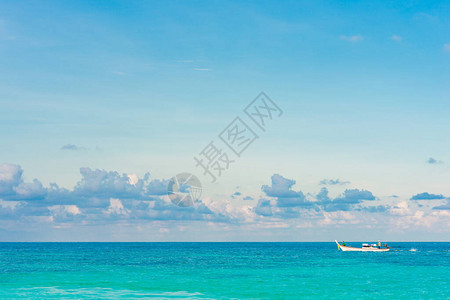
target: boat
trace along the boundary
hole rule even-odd
[[[377,244],[362,244],[362,247],[360,248],[347,246],[341,245],[335,240],[339,250],[346,251],[351,251],[370,252],[386,252],[390,250],[390,248],[386,246],[387,247],[381,248],[380,242],[378,242],[378,247]]]

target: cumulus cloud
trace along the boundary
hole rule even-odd
[[[435,200],[444,199],[445,197],[441,194],[431,194],[427,192],[423,192],[425,193],[420,193],[415,195],[410,198],[410,200]]]
[[[82,167],[80,171],[82,178],[77,184],[74,189],[74,194],[82,196],[90,195],[88,196],[107,197],[118,197],[135,198],[140,196],[141,189],[136,184],[131,184],[128,175],[124,174],[121,175],[117,172],[108,172],[104,170],[91,170],[93,169]]]
[[[44,188],[41,182],[36,179],[32,180],[34,181],[28,183],[24,182],[21,183],[16,187],[14,189],[16,193],[16,200],[40,200],[44,198],[47,194],[47,189]]]
[[[348,211],[353,209],[354,205],[362,203],[364,201],[371,201],[376,199],[374,195],[369,191],[365,190],[353,189],[346,189],[342,195],[338,197],[331,201],[322,201],[322,206],[325,211]]]
[[[390,207],[386,205],[379,205],[375,206],[371,206],[363,207],[362,210],[365,211],[372,213],[383,213],[388,211]]]
[[[136,185],[139,181],[139,179],[137,175],[135,174],[128,174],[129,182],[132,185]]]
[[[293,185],[295,185],[296,181],[294,180],[288,179],[278,174],[274,174],[271,178],[271,182],[272,182],[271,186],[265,185],[262,186],[262,190],[267,196],[274,197],[299,197],[304,196],[302,192],[298,192],[294,191],[291,189]]]
[[[271,178],[271,186],[263,185],[261,189],[268,197],[272,197],[276,198],[276,203],[278,207],[298,207],[302,206],[304,207],[312,205],[312,202],[306,200],[305,194],[301,191],[296,191],[292,190],[292,186],[297,182],[294,180],[288,179],[278,174],[274,174]]]
[[[410,205],[406,201],[402,201],[390,210],[391,215],[396,216],[390,219],[389,221],[395,230],[404,230],[410,228],[425,228],[429,229],[434,225],[441,224],[436,229],[439,231],[444,230],[448,230],[448,218],[450,214],[447,210],[440,210],[429,212],[422,210],[416,210],[412,209]]]
[[[321,188],[320,192],[316,195],[316,199],[320,201],[319,202],[323,203],[327,203],[331,201],[330,197],[328,195],[328,189],[324,187],[322,188]]]
[[[150,200],[154,196],[161,196],[167,194],[167,190],[168,180],[162,180],[158,179],[150,180],[150,174],[146,173],[143,178],[139,178],[134,174],[130,175],[125,173],[121,174],[115,171],[95,170],[88,168],[80,168],[82,179],[78,182],[74,188],[73,193],[78,196],[88,196],[93,197],[131,199]]]
[[[125,215],[125,216],[129,214],[129,210],[125,209],[120,199],[111,198],[109,201],[111,203],[106,211],[107,214],[112,215],[118,216],[119,215]]]
[[[3,163],[0,167],[0,195],[4,195],[13,194],[14,192],[14,187],[18,186],[22,181],[22,175],[23,171],[20,166],[12,164]]]
[[[352,189],[348,189],[344,191],[343,197],[335,199],[336,202],[336,200],[340,200],[347,203],[358,203],[363,200],[375,200],[375,196],[369,191],[365,190]]]
[[[408,202],[404,201],[402,201],[397,204],[391,207],[390,208],[389,210],[392,215],[399,215],[401,216],[406,215],[410,215],[411,213],[411,211],[409,207]]]
[[[77,215],[81,214],[81,212],[79,208],[75,205],[67,205],[69,206],[65,206],[65,211],[68,211],[66,212],[72,215]]]
[[[157,179],[150,181],[145,187],[146,193],[150,195],[155,195],[159,196],[166,195],[167,193],[167,188],[169,181],[170,180],[164,180]]]
[[[76,217],[82,215],[81,210],[75,205],[57,205],[49,207],[48,208],[48,214],[52,216],[56,222],[64,222],[71,221],[75,220]]]
[[[272,185],[262,185],[262,191],[269,197],[275,198],[275,203],[265,200],[260,200],[255,210],[257,214],[265,216],[294,217],[299,216],[302,210],[310,210],[319,211],[321,210],[329,212],[339,211],[362,210],[369,212],[383,212],[387,210],[384,206],[374,206],[364,208],[359,205],[366,201],[372,201],[377,199],[370,191],[355,189],[347,189],[339,196],[333,199],[329,195],[327,187],[322,187],[319,193],[315,197],[316,202],[308,200],[302,191],[296,191],[291,188],[297,183],[293,179],[288,179],[278,174],[272,175]],[[323,183],[326,184],[338,185],[344,182],[338,180],[324,180]]]
[[[271,178],[271,184],[262,186],[263,195],[254,206],[243,202],[239,205],[232,205],[229,199],[211,199],[197,200],[192,207],[179,207],[171,203],[166,194],[168,180],[151,178],[149,172],[141,177],[137,175],[89,168],[80,168],[81,179],[70,189],[63,188],[53,183],[45,187],[37,180],[25,180],[21,166],[3,163],[0,167],[0,219],[25,222],[30,225],[32,221],[48,223],[55,228],[65,228],[76,225],[145,224],[160,222],[166,227],[188,221],[202,222],[206,226],[225,227],[237,224],[257,228],[283,228],[292,226],[296,228],[316,226],[331,226],[345,224],[357,224],[361,218],[367,218],[369,214],[378,214],[376,220],[380,218],[400,218],[397,222],[402,229],[408,226],[428,226],[448,217],[449,203],[431,208],[424,207],[422,211],[418,213],[416,202],[402,201],[392,206],[376,198],[370,191],[362,189],[347,189],[337,196],[330,196],[327,188],[323,186],[317,194],[307,193],[294,189],[295,181],[275,173]],[[251,201],[252,197],[244,196],[239,192],[235,192],[232,196]]]
[[[450,210],[450,199],[447,199],[446,203],[438,206],[433,207],[434,210]]]
[[[258,202],[258,203],[254,209],[255,213],[262,216],[273,216],[272,207],[270,200],[264,199],[260,199]]]
[[[90,168],[80,168],[81,179],[76,183],[73,189],[64,189],[53,183],[46,187],[36,179],[26,183],[23,177],[23,171],[20,166],[11,164],[2,164],[0,168],[0,199],[16,202],[17,205],[3,208],[3,214],[22,216],[39,216],[52,217],[54,221],[81,220],[85,222],[93,222],[106,219],[110,221],[115,219],[144,220],[199,220],[217,222],[235,222],[239,220],[251,220],[252,216],[271,217],[284,219],[299,218],[305,211],[347,211],[363,201],[375,199],[371,192],[362,190],[347,190],[339,197],[331,199],[325,186],[315,197],[315,201],[307,200],[305,194],[301,191],[294,190],[295,180],[289,179],[277,174],[272,175],[270,185],[263,185],[261,189],[267,198],[260,199],[254,208],[233,208],[197,201],[193,207],[181,208],[172,204],[167,196],[167,180],[161,179],[151,179],[149,172],[140,177],[135,174],[129,174]],[[254,200],[250,196],[242,197],[241,192],[235,192],[232,196],[241,197],[245,200]],[[381,211],[381,208],[367,208],[367,211]]]
[[[30,182],[25,182],[23,178],[23,171],[20,166],[11,164],[1,164],[0,169],[0,202],[5,203],[18,203],[14,205],[2,205],[0,211],[0,215],[11,218],[19,218],[27,216],[45,217],[53,222],[83,221],[88,223],[105,222],[113,222],[117,220],[198,220],[214,222],[233,222],[235,217],[219,209],[214,211],[201,201],[196,201],[192,207],[182,208],[171,203],[167,196],[167,188],[168,180],[162,179],[151,179],[148,172],[141,178],[135,174],[117,173],[119,172],[87,168],[80,168],[81,177],[72,190],[62,188],[53,183],[46,188],[36,179]]]
[[[303,211],[305,211],[305,207],[300,207],[305,205],[304,203],[298,204],[296,201],[289,199],[289,201],[294,201],[291,203],[287,202],[282,205],[281,206],[278,200],[260,199],[257,204],[253,210],[257,216],[267,217],[281,219],[290,219],[297,218],[301,217]],[[309,204],[305,206],[309,209]]]
[[[44,198],[47,193],[47,189],[44,188],[40,181],[35,179],[31,182],[24,182],[23,175],[23,171],[21,167],[17,165],[4,163],[0,167],[0,199],[8,200],[12,201],[33,200],[40,200]]]

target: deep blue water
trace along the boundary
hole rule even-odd
[[[387,253],[339,252],[334,243],[0,243],[0,298],[66,298],[147,298],[168,299],[181,298],[204,299],[255,299],[356,298],[373,299],[377,298],[404,299],[450,299],[450,243],[387,243],[395,249]],[[361,243],[346,243],[359,247]]]

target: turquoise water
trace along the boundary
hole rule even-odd
[[[196,299],[254,299],[295,298],[310,299],[343,297],[373,299],[383,297],[394,299],[450,299],[450,243],[390,243],[395,251],[383,253],[340,252],[334,243],[0,243],[0,298],[66,298],[144,298],[167,299],[189,298]],[[346,243],[357,246],[361,243]]]

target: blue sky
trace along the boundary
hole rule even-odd
[[[168,2],[134,1],[31,1],[13,2],[1,1],[0,6],[0,165],[0,240],[68,240],[163,240],[319,240],[359,238],[402,240],[447,240],[450,217],[448,207],[450,169],[449,140],[450,86],[450,3],[443,1],[333,1],[174,1]],[[214,184],[195,165],[193,158],[237,116],[245,117],[242,109],[264,90],[283,111],[248,149]],[[192,172],[198,176],[204,187],[202,200],[194,208],[175,208],[160,190],[170,177],[181,172]],[[138,184],[126,178],[139,178]]]

